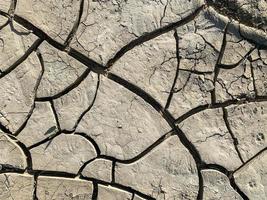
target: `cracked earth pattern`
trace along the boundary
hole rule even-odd
[[[75,0],[0,0],[0,191],[1,200],[153,200],[192,200],[196,199],[215,200],[267,200],[267,32],[267,1],[261,0]]]

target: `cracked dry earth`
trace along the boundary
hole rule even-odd
[[[97,200],[192,200],[196,199],[217,200],[267,200],[267,62],[267,1],[261,0],[96,0],[0,0],[0,176],[0,200]]]

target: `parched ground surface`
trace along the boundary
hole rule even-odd
[[[267,1],[261,0],[93,0],[0,0],[0,200],[7,200],[155,200],[242,200],[267,200],[267,74]]]

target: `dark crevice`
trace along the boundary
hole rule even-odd
[[[84,0],[81,0],[80,3],[79,12],[77,16],[76,20],[71,31],[68,36],[65,42],[64,41],[64,45],[65,49],[68,48],[71,42],[77,31],[80,24],[81,18],[83,13],[84,5]]]
[[[199,188],[198,193],[197,200],[203,200],[204,186],[203,178],[201,173],[201,169],[199,167],[198,169],[197,172],[198,170],[199,184]]]
[[[92,103],[90,104],[86,110],[84,110],[77,120],[72,131],[75,131],[81,121],[86,114],[90,111],[94,104],[96,100],[100,84],[100,76],[98,73],[98,78],[97,82],[96,89]]]
[[[61,132],[66,133],[71,133],[75,132],[79,124],[85,115],[90,111],[93,106],[95,102],[97,97],[98,91],[100,84],[100,76],[98,73],[98,78],[96,86],[96,90],[95,91],[94,97],[91,104],[83,111],[75,123],[72,129],[70,130],[65,130],[67,129],[60,130]]]
[[[266,147],[260,151],[253,156],[242,164],[242,165],[235,170],[234,173],[236,172],[245,166],[250,162],[255,159],[260,155],[266,151],[267,151],[267,147]]]
[[[95,184],[100,185],[106,186],[110,186],[133,194],[133,193],[147,200],[156,200],[156,199],[150,196],[145,194],[130,187],[126,186],[116,183],[111,183],[97,179],[84,177],[81,176],[80,178],[84,180],[91,181]]]
[[[222,69],[232,69],[238,66],[247,59],[252,52],[257,48],[255,47],[251,48],[237,63],[231,64],[218,64],[218,67]]]
[[[53,100],[50,100],[49,102],[51,106],[52,111],[55,119],[58,131],[61,132],[61,127],[59,121],[58,115],[56,110],[54,104]]]
[[[229,178],[231,187],[244,199],[242,200],[249,200],[249,199],[245,193],[241,190],[235,182],[235,180],[233,176],[232,176]]]
[[[253,88],[253,89],[255,93],[256,98],[258,95],[258,90],[257,89],[255,75],[254,70],[252,62],[252,58],[250,56],[248,59],[250,62],[250,70],[252,78]]]
[[[174,36],[176,43],[176,52],[177,66],[175,75],[173,83],[171,88],[170,93],[167,100],[165,107],[165,109],[168,109],[170,105],[173,95],[175,91],[175,85],[176,85],[179,74],[180,64],[180,59],[181,59],[179,51],[179,37],[177,33],[177,30],[174,31]]]
[[[222,44],[220,50],[219,55],[216,62],[214,72],[214,77],[213,82],[214,88],[211,92],[211,100],[212,104],[216,103],[216,84],[217,80],[220,70],[219,64],[220,65],[226,48],[227,40],[227,34],[230,23],[227,23],[227,24],[224,31]]]
[[[41,39],[46,41],[55,48],[61,51],[63,51],[65,50],[65,46],[62,44],[58,42],[53,39],[40,29],[27,20],[17,15],[14,15],[14,21],[18,23],[28,30],[32,31],[33,34],[37,36]],[[105,67],[91,59],[74,49],[70,48],[69,48],[67,52],[67,53],[75,59],[82,63],[88,67],[93,71],[96,73],[105,73]],[[0,15],[10,18],[10,15],[2,11],[0,11]]]
[[[38,200],[37,194],[37,190],[38,178],[38,174],[36,174],[38,173],[34,174],[34,183],[33,196],[33,200]]]
[[[4,24],[0,26],[0,31],[4,28],[10,24],[10,20],[8,18],[7,20]],[[2,71],[1,72],[2,74]]]
[[[23,169],[17,168],[11,165],[7,164],[0,164],[0,174],[9,173],[17,173],[21,174],[25,172],[25,169]]]
[[[170,131],[168,132],[162,136],[156,141],[138,155],[132,158],[123,160],[111,156],[105,155],[101,155],[99,147],[98,147],[96,142],[90,137],[87,134],[83,133],[75,133],[75,134],[83,136],[87,138],[92,144],[95,148],[97,152],[97,157],[94,158],[84,163],[82,167],[80,169],[78,174],[80,174],[86,166],[87,165],[93,161],[97,159],[102,159],[107,160],[112,162],[112,182],[115,182],[115,171],[116,163],[127,164],[131,164],[137,161],[142,158],[148,154],[155,148],[163,142],[170,137],[174,135],[174,131]]]
[[[29,48],[21,57],[12,64],[9,68],[4,71],[3,70],[1,74],[0,72],[0,79],[7,75],[11,72],[18,66],[25,61],[32,52],[36,50],[43,41],[42,39],[37,39]]]
[[[216,164],[203,164],[205,165],[201,166],[201,170],[205,170],[210,169],[218,171],[222,173],[228,177],[230,177],[232,173],[233,172],[229,171],[224,167],[220,165]]]
[[[210,75],[214,72],[210,71],[200,71],[192,69],[193,70],[187,69],[181,69],[178,71],[190,72],[188,73],[199,75],[207,75],[208,74]]]
[[[61,134],[61,132],[58,132],[56,133],[52,135],[51,135],[48,137],[36,143],[31,145],[32,146],[27,147],[28,150],[30,150],[43,144],[47,142],[50,142],[47,146],[46,149],[51,142],[54,138]]]
[[[117,182],[115,181],[116,179],[115,180],[116,166],[116,162],[114,159],[112,162],[111,178],[111,182],[113,183]]]
[[[114,57],[110,59],[107,63],[107,68],[111,67],[114,63],[118,60],[127,52],[137,46],[144,43],[145,42],[155,38],[165,33],[175,29],[186,24],[191,21],[196,17],[197,17],[199,13],[203,10],[205,6],[203,4],[202,6],[198,8],[193,12],[189,15],[178,21],[173,23],[171,23],[165,26],[148,33],[146,33],[137,38],[133,40],[129,43],[123,47],[116,53]]]
[[[113,157],[114,161],[115,161],[119,163],[126,164],[131,164],[137,161],[142,158],[146,155],[148,154],[157,147],[163,142],[167,139],[175,134],[175,131],[170,131],[166,133],[157,140],[147,148],[139,154],[136,156],[130,159],[123,160],[114,158]],[[104,157],[106,156],[101,155]],[[110,157],[109,158],[110,160]]]
[[[5,126],[1,124],[1,121],[0,123],[0,130],[5,133],[8,134],[12,134],[12,132],[7,128],[9,127],[5,127]]]
[[[233,141],[233,144],[238,155],[238,156],[242,163],[244,163],[244,161],[240,152],[238,148],[238,144],[239,144],[238,140],[235,136],[231,128],[230,124],[228,120],[228,112],[226,108],[224,107],[222,108],[223,114],[223,118],[228,131],[230,134]]]
[[[15,11],[17,3],[17,0],[11,0],[10,7],[8,11],[8,13],[10,16],[14,16]]]
[[[96,62],[95,61],[88,58],[88,57],[74,49],[71,48],[68,53],[71,56],[75,59],[82,63],[88,67],[94,72],[100,74],[105,74],[106,72],[106,68],[100,64]]]
[[[94,182],[93,180],[93,189],[92,200],[97,200],[98,194],[98,185],[95,180]]]
[[[36,101],[49,101],[57,99],[65,95],[69,92],[71,91],[80,85],[83,81],[89,74],[91,70],[88,67],[75,81],[63,90],[56,94],[51,96],[43,97],[38,97],[37,96]]]

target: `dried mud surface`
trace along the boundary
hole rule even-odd
[[[49,0],[45,1],[25,0],[1,0],[0,5],[0,186],[0,199],[7,200],[90,200],[215,200],[219,199],[230,200],[267,200],[267,33],[267,2],[263,0],[89,0]]]

